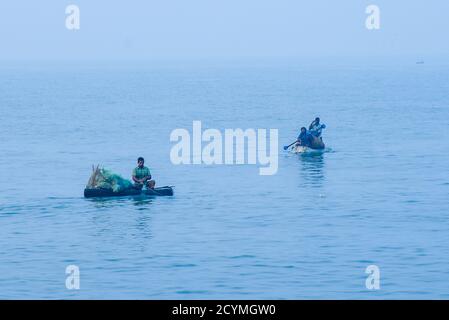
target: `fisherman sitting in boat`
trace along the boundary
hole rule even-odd
[[[296,146],[302,146],[309,147],[312,141],[312,139],[311,135],[304,126],[303,128],[302,126],[299,136],[298,135]]]
[[[317,137],[321,138],[322,130],[323,129],[327,128],[326,127],[324,124],[320,124],[320,118],[318,117],[310,124],[309,129],[310,134],[316,137]]]
[[[138,162],[138,166],[133,170],[132,175],[132,180],[136,183],[133,185],[137,188],[142,189],[144,185],[148,188],[150,189],[154,189],[155,185],[155,181],[150,179],[152,178],[149,168],[144,166],[144,159],[143,157],[139,157],[137,161]]]

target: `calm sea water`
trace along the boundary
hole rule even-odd
[[[46,65],[3,66],[0,71],[0,298],[84,298],[163,299],[356,298],[449,298],[449,214],[448,210],[449,168],[449,66],[407,63],[368,65],[361,64],[333,66],[331,62],[321,64],[283,63],[140,66]],[[306,157],[280,152],[278,173],[273,176],[259,176],[257,166],[175,166],[171,164],[169,135],[174,128],[192,128],[192,120],[201,120],[205,128],[279,128],[279,148],[295,139],[301,126],[309,124],[317,114],[327,126],[323,140],[333,150],[320,156]],[[145,156],[158,185],[175,185],[175,197],[169,198],[87,200],[83,198],[83,189],[89,177],[92,164],[99,164],[128,178],[138,156]],[[373,264],[380,268],[380,291],[370,291],[365,288],[366,267]],[[67,290],[65,268],[72,263],[80,268],[81,290]]]

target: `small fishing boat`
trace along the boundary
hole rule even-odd
[[[95,166],[92,166],[92,173],[84,190],[84,198],[116,197],[129,196],[174,196],[173,187],[169,186],[160,187],[152,189],[148,188],[145,189],[137,187],[130,181],[121,177],[121,176],[103,168],[100,169],[99,165]]]
[[[119,191],[114,191],[110,189],[102,188],[84,188],[84,197],[87,198],[113,197],[130,196],[173,196],[174,192],[173,191],[173,187],[169,186],[163,186],[165,187],[160,187],[152,189],[147,189],[143,190],[138,188],[129,188]]]
[[[302,153],[323,153],[325,150],[325,145],[320,137],[313,137],[311,141],[310,146],[298,146],[294,144],[290,147],[289,151],[297,154]]]

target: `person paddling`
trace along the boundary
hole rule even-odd
[[[316,137],[317,137],[321,138],[322,130],[323,129],[327,128],[326,127],[324,124],[320,124],[320,118],[318,117],[316,117],[314,121],[310,124],[309,129],[310,134]]]
[[[311,136],[310,134],[304,126],[303,128],[302,126],[301,131],[297,139],[296,146],[302,146],[309,147],[311,143]]]
[[[137,161],[138,165],[137,167],[133,169],[132,176],[132,180],[136,183],[133,185],[137,188],[142,189],[144,185],[148,188],[150,189],[154,189],[155,185],[155,181],[150,179],[152,178],[149,168],[145,167],[144,164],[144,159],[143,157],[139,157]]]

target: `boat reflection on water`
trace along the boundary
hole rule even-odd
[[[87,198],[86,200],[93,203],[96,207],[101,208],[105,208],[114,207],[132,204],[137,207],[139,207],[138,210],[146,209],[148,204],[149,205],[154,201],[154,197],[150,197],[145,195],[139,195],[135,196],[111,197],[100,198],[102,197]]]
[[[135,247],[140,250],[145,250],[149,240],[153,238],[152,231],[152,206],[154,203],[154,199],[147,196],[125,196],[123,197],[99,198],[90,198],[85,199],[92,204],[92,213],[90,216],[92,220],[92,225],[95,226],[95,236],[100,237],[106,235],[121,238],[126,233],[130,240],[136,240]],[[117,208],[121,211],[120,215],[114,214]]]
[[[138,210],[142,210],[148,207],[146,206],[149,205],[155,200],[153,198],[146,196],[134,196],[133,198],[132,196],[133,205],[136,207],[138,207]]]
[[[324,173],[324,168],[325,162],[323,153],[311,154],[304,153],[302,154],[297,154],[301,164],[300,171],[302,177],[301,181],[301,185],[308,187],[317,188],[322,187],[325,176]]]

